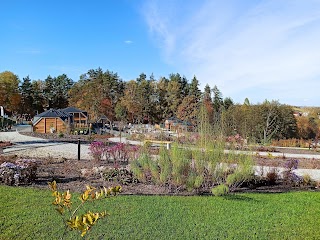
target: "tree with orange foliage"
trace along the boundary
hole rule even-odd
[[[8,110],[13,112],[18,110],[21,101],[21,97],[19,93],[19,81],[20,83],[18,76],[13,73],[9,71],[5,71],[0,73],[0,105],[7,109]]]

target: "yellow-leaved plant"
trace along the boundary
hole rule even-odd
[[[72,196],[69,190],[63,193],[58,191],[56,181],[48,183],[50,188],[52,192],[52,196],[56,199],[51,203],[56,207],[56,209],[62,217],[64,223],[66,227],[64,232],[61,239],[63,239],[67,229],[80,231],[82,237],[84,237],[87,233],[98,220],[103,218],[108,215],[106,211],[100,212],[93,212],[89,211],[81,215],[77,215],[78,211],[86,202],[91,201],[108,198],[114,196],[118,195],[121,191],[121,186],[111,187],[108,188],[104,187],[97,191],[94,187],[87,185],[85,190],[80,196],[81,203],[72,211]]]

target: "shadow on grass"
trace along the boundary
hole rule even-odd
[[[221,197],[227,200],[240,201],[251,202],[255,201],[253,202],[257,202],[257,200],[249,197],[237,194],[231,194],[227,195]]]

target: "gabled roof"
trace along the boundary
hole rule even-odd
[[[73,116],[71,114],[60,110],[52,109],[50,109],[46,111],[39,114],[35,116],[34,117],[32,123],[33,121],[33,125],[37,124],[42,118],[56,118],[58,117],[62,119],[63,121],[68,118]]]
[[[73,107],[66,107],[68,108],[61,109],[59,110],[69,113],[86,113],[86,111],[83,111],[77,108]]]
[[[39,118],[44,117],[54,117],[67,118],[72,116],[72,115],[64,111],[60,110],[52,109],[50,109],[37,115],[35,117]]]

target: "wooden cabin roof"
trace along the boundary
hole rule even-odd
[[[87,115],[87,112],[85,111],[83,111],[77,108],[73,107],[66,107],[68,108],[60,109],[60,110],[67,113],[82,113],[86,115]]]
[[[61,110],[54,109],[50,109],[46,111],[39,114],[35,116],[34,117],[33,124],[35,125],[40,119],[45,118],[62,118],[60,119],[64,120],[68,118],[73,116],[69,113],[65,112]]]
[[[67,112],[60,110],[54,109],[50,109],[37,115],[34,117],[40,117],[38,118],[45,117],[54,117],[67,118],[71,116],[73,116]]]

